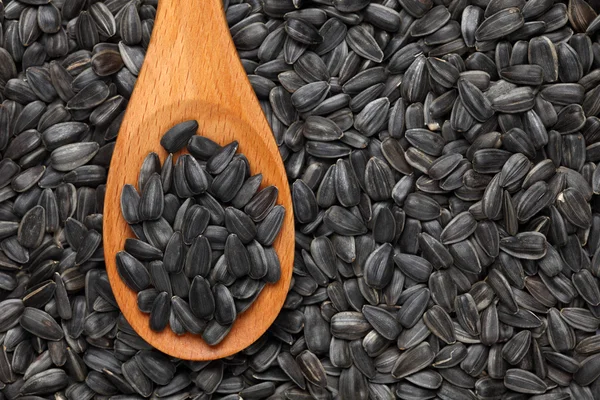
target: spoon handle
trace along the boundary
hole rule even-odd
[[[152,45],[149,47],[143,72],[137,85],[152,91],[151,94],[141,90],[135,95],[138,102],[143,99],[157,107],[164,102],[166,97],[182,100],[189,99],[206,100],[212,103],[226,103],[230,109],[242,109],[248,106],[241,101],[249,96],[250,87],[233,42],[225,19],[221,0],[179,0],[175,2],[160,2],[158,9],[152,36]],[[251,120],[257,118],[258,107],[250,107],[252,112],[247,117]],[[143,85],[144,81],[151,81],[154,85]]]

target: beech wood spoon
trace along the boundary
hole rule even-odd
[[[290,285],[294,252],[294,228],[291,196],[285,169],[272,133],[239,59],[224,16],[222,0],[180,0],[173,2],[162,0],[159,4],[150,45],[120,129],[110,168],[106,190],[103,234],[105,258],[109,279],[117,302],[126,319],[140,336],[157,349],[174,357],[191,360],[209,360],[225,357],[244,349],[260,337],[274,321],[284,302]],[[278,204],[285,206],[286,214],[281,231],[274,245],[281,263],[281,278],[277,283],[267,285],[253,305],[237,319],[227,337],[216,346],[208,346],[199,335],[188,334],[179,337],[168,327],[158,334],[149,328],[149,316],[138,310],[135,292],[127,287],[120,278],[116,269],[115,254],[124,248],[125,239],[134,235],[121,215],[120,200],[122,186],[127,183],[135,184],[142,162],[149,152],[156,151],[163,162],[168,153],[159,144],[162,134],[175,124],[190,119],[196,119],[199,124],[199,133],[224,146],[234,140],[239,141],[239,150],[248,158],[252,174],[263,173],[262,187],[275,184],[279,190]]]

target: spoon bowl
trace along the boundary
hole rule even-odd
[[[106,188],[103,234],[105,259],[108,277],[118,304],[125,317],[135,331],[153,347],[173,357],[190,360],[211,360],[225,357],[240,351],[258,339],[274,321],[286,298],[292,275],[294,248],[294,231],[291,195],[285,169],[272,133],[241,64],[227,27],[220,0],[179,0],[176,5],[166,2],[159,3],[152,39],[141,71],[122,123],[114,151]],[[210,346],[199,335],[187,334],[178,337],[168,326],[163,332],[153,332],[149,326],[149,316],[138,309],[136,292],[127,287],[117,273],[115,257],[117,252],[123,249],[126,238],[135,236],[121,215],[120,198],[123,185],[136,183],[140,167],[146,155],[154,150],[163,162],[168,154],[159,142],[163,134],[176,123],[191,119],[199,121],[198,133],[222,145],[238,140],[240,150],[248,159],[252,174],[263,173],[262,187],[275,184],[279,190],[278,204],[285,206],[286,212],[281,232],[273,244],[281,262],[281,278],[277,283],[266,285],[258,298],[248,310],[238,316],[229,334],[218,345]]]

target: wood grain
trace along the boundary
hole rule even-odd
[[[176,2],[160,1],[151,42],[148,52],[119,133],[109,172],[104,210],[104,250],[109,279],[119,306],[128,321],[138,334],[159,350],[177,358],[192,360],[207,360],[225,357],[242,350],[261,336],[272,323],[281,309],[290,285],[294,252],[294,224],[290,191],[284,167],[271,131],[240,62],[225,20],[221,0],[180,0]],[[274,245],[281,261],[282,275],[278,283],[266,286],[255,303],[237,319],[229,335],[218,346],[210,347],[197,335],[176,336],[168,327],[161,333],[152,332],[148,326],[148,316],[138,311],[135,293],[122,282],[116,270],[115,254],[124,247],[125,238],[134,236],[120,213],[120,195],[122,186],[127,183],[135,184],[140,166],[148,153],[155,150],[163,161],[167,154],[159,143],[161,135],[174,124],[189,119],[198,119],[199,133],[225,145],[233,140],[239,141],[239,151],[244,153],[248,159],[253,173],[263,173],[263,186],[275,185],[280,189],[278,202],[287,209],[281,233]]]

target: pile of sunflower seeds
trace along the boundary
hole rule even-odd
[[[131,328],[119,312],[106,277],[101,240],[104,186],[114,141],[150,37],[156,10],[156,0],[2,0],[0,51],[0,150],[0,342],[0,399],[138,399],[145,397],[176,399],[343,399],[504,399],[600,399],[600,289],[600,54],[598,10],[581,0],[225,0],[227,22],[245,68],[273,130],[292,186],[297,232],[293,282],[283,310],[265,335],[242,352],[210,363],[175,360],[151,348]]]
[[[127,286],[138,293],[138,307],[142,312],[150,314],[149,323],[151,329],[160,332],[169,324],[171,329],[179,335],[189,332],[202,335],[207,344],[216,345],[226,337],[238,315],[247,310],[258,297],[266,284],[278,282],[281,274],[279,258],[272,246],[280,231],[285,213],[284,206],[276,205],[278,190],[274,185],[258,190],[263,178],[261,174],[249,176],[249,163],[243,154],[236,154],[239,144],[235,141],[222,147],[210,139],[197,135],[198,121],[190,120],[175,125],[162,136],[161,144],[169,154],[162,166],[158,154],[152,152],[146,157],[141,167],[137,184],[141,194],[130,183],[124,186],[121,193],[121,212],[137,238],[126,238],[125,249],[116,254],[117,271]],[[185,148],[190,154],[181,155],[173,165],[173,154]]]

